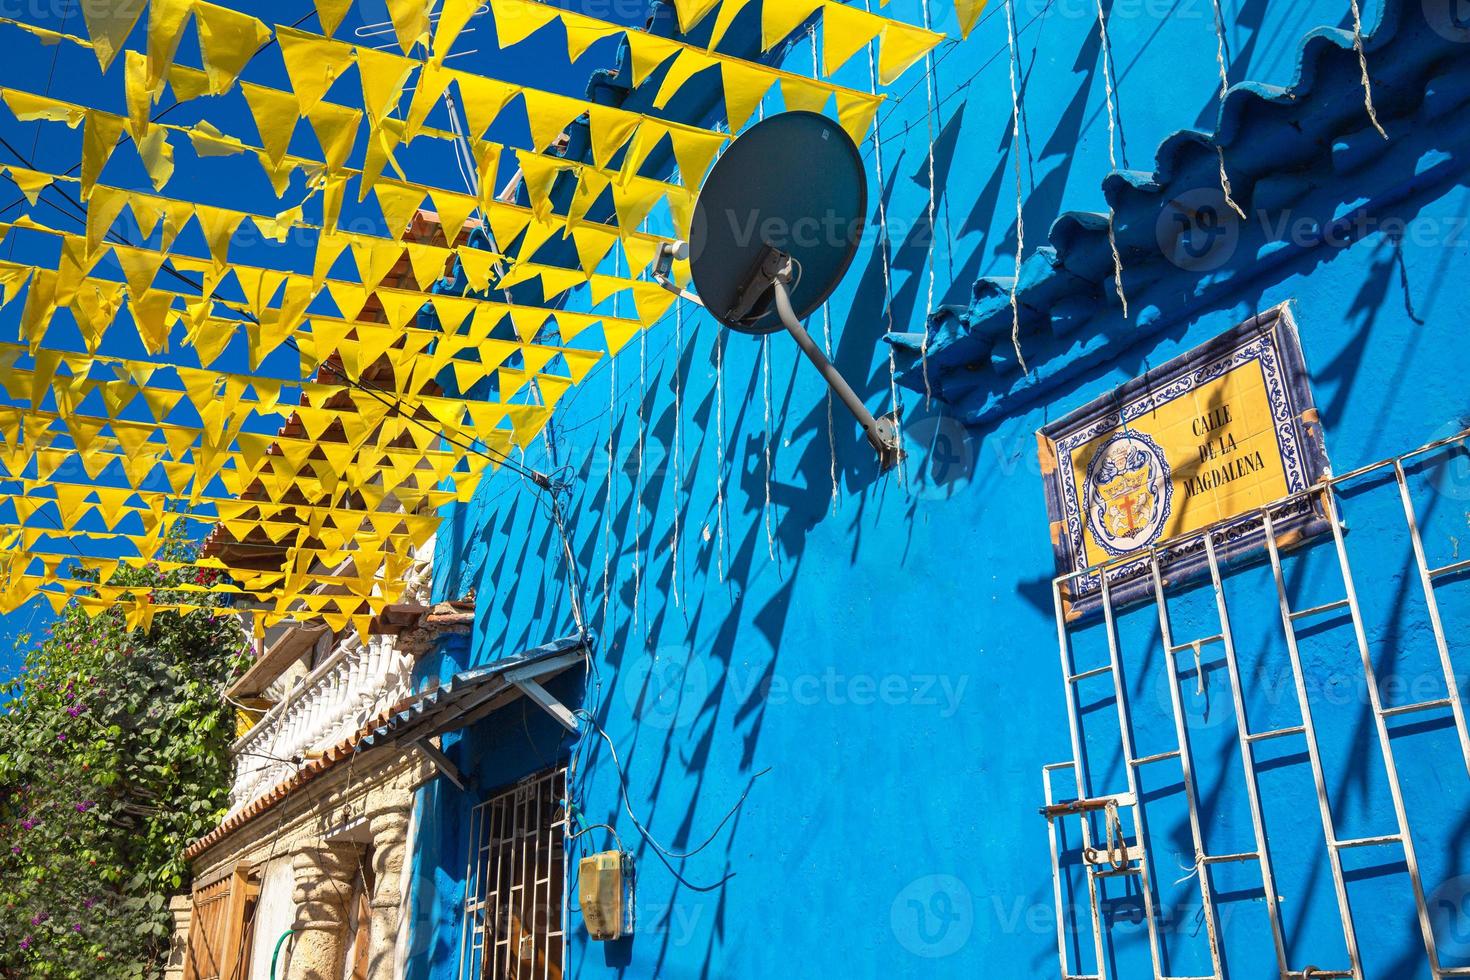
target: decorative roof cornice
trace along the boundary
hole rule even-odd
[[[1011,277],[987,276],[975,282],[969,306],[948,306],[929,314],[926,351],[923,334],[895,333],[886,338],[904,357],[903,385],[919,391],[929,389],[972,425],[993,421],[1046,390],[1119,353],[1120,348],[1196,310],[1218,306],[1291,253],[1312,249],[1362,223],[1361,216],[1464,170],[1464,156],[1449,151],[1452,143],[1470,144],[1470,31],[1448,23],[1449,7],[1412,0],[1383,0],[1381,25],[1365,42],[1377,115],[1392,137],[1386,141],[1374,130],[1366,110],[1358,58],[1351,31],[1320,27],[1303,37],[1294,83],[1285,87],[1245,81],[1228,90],[1215,134],[1180,129],[1160,143],[1153,172],[1115,171],[1102,182],[1103,196],[1112,211],[1131,315],[1124,319],[1116,292],[1107,213],[1064,213],[1050,228],[1047,242],[1023,262],[1017,290],[1021,347],[1031,371],[1023,374],[1012,346]],[[1220,266],[1203,269],[1180,260],[1179,216],[1193,218],[1207,206],[1234,223],[1221,187],[1221,155],[1228,171],[1234,201],[1254,220],[1237,225],[1241,245]],[[1302,212],[1320,224],[1314,234],[1273,241],[1254,217],[1274,218],[1325,188],[1341,205],[1325,217],[1315,209]],[[1388,156],[1394,165],[1367,182],[1354,178]],[[1433,141],[1413,137],[1422,127],[1432,127]],[[1444,7],[1444,22],[1429,22],[1437,7]]]

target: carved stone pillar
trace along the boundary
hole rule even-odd
[[[295,934],[287,980],[339,980],[343,975],[349,903],[352,899],[360,852],[356,846],[332,846],[312,841],[294,854],[293,863],[296,885],[294,900],[296,905]]]
[[[371,899],[371,928],[367,980],[394,980],[404,889],[409,885],[403,871],[410,843],[408,839],[409,811],[406,805],[382,810],[370,815],[374,890]]]
[[[181,980],[184,974],[193,910],[192,902],[190,896],[186,894],[172,897],[168,905],[174,921],[174,931],[170,947],[169,957],[164,969],[165,980]]]

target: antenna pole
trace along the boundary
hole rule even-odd
[[[881,469],[885,471],[896,466],[902,455],[900,437],[893,419],[889,417],[878,418],[874,416],[819,347],[796,317],[785,282],[780,277],[773,282],[775,307],[784,326],[810,361],[814,364],[829,386],[861,425],[868,440],[878,454]]]

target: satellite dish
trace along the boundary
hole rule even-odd
[[[804,319],[819,309],[849,269],[862,234],[867,207],[867,179],[859,153],[849,135],[835,121],[815,112],[798,111],[774,115],[750,128],[721,155],[700,192],[693,220],[690,246],[692,279],[704,305],[727,327],[747,334],[770,334],[783,329],[769,288],[750,296],[751,279],[774,249],[789,258],[797,273],[787,288],[796,318]]]
[[[822,307],[850,267],[862,235],[867,207],[867,178],[857,147],[840,124],[816,112],[798,111],[771,116],[744,132],[719,158],[701,190],[694,214],[688,252],[698,299],[725,327],[744,333],[762,336],[786,329],[862,426],[885,471],[903,458],[895,417],[875,418],[803,327],[801,321]],[[655,274],[667,287],[686,295],[668,280],[667,271],[675,257],[683,258],[683,246],[661,251]]]

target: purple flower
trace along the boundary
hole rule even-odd
[[[80,933],[84,930],[80,923],[74,923],[71,930],[75,933]]]
[[[58,733],[56,737],[58,742],[66,742],[66,735],[63,733]]]
[[[49,920],[49,914],[41,912],[33,916],[30,923],[34,926],[38,926]]]
[[[85,813],[95,806],[95,802],[88,800],[75,804],[76,813]]]
[[[32,937],[28,936],[21,940],[19,945],[22,950],[28,951],[32,945]]]

